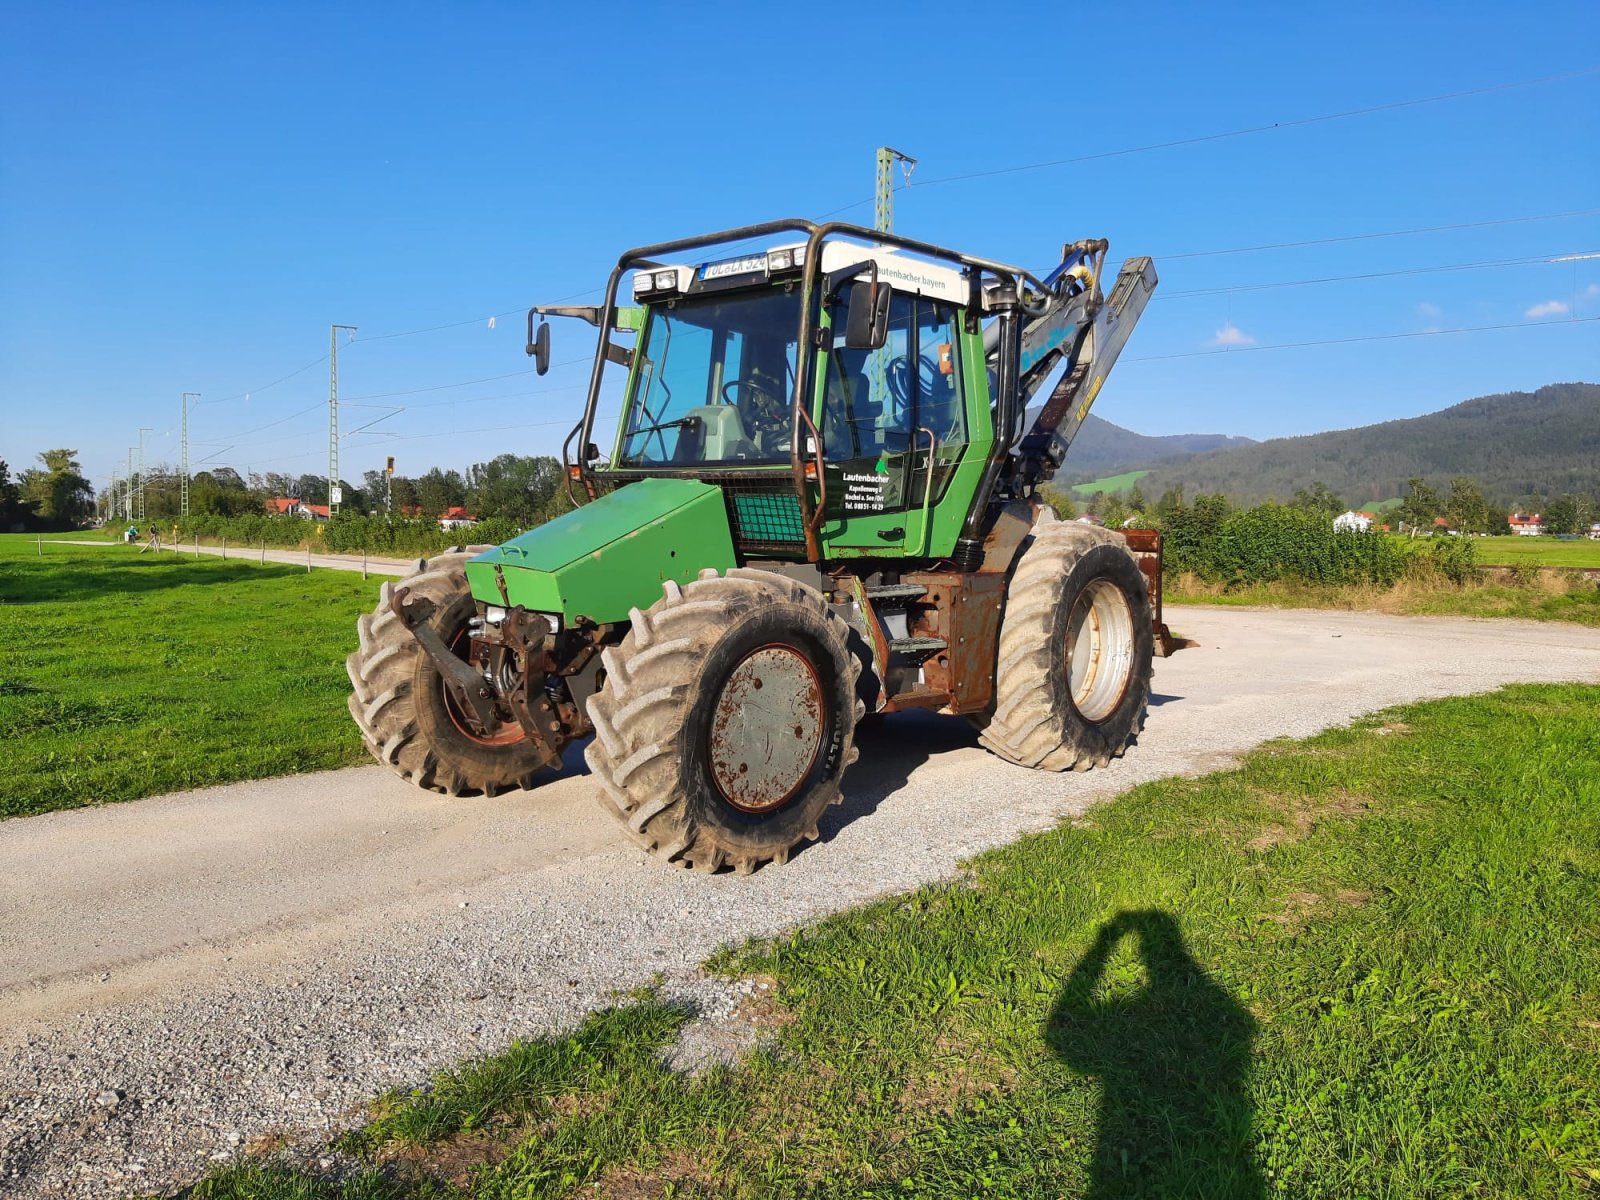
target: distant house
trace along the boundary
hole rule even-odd
[[[1350,530],[1357,531],[1367,531],[1371,529],[1375,518],[1375,514],[1363,511],[1349,510],[1334,518],[1333,526],[1336,531]]]
[[[452,506],[439,516],[439,523],[442,529],[447,531],[464,527],[472,526],[477,523],[477,518],[469,513],[467,509],[461,506]]]
[[[1515,513],[1508,516],[1508,523],[1513,534],[1521,536],[1539,536],[1545,534],[1545,528],[1540,514],[1527,514]]]
[[[1600,522],[1594,522],[1589,528],[1587,532],[1587,537],[1593,540],[1600,541]]]
[[[297,498],[268,498],[264,503],[268,515],[292,516],[296,518],[323,521],[329,520],[329,508],[325,505],[308,505]]]

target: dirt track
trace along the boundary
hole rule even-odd
[[[1514,680],[1600,680],[1600,630],[1504,621],[1420,620],[1363,614],[1176,609],[1173,626],[1202,645],[1157,665],[1154,703],[1142,742],[1108,771],[1049,776],[1005,765],[978,748],[964,722],[910,714],[864,736],[862,761],[847,775],[848,804],[830,814],[821,844],[749,878],[692,876],[646,861],[598,812],[576,753],[565,773],[535,792],[492,800],[450,800],[415,791],[377,766],[234,786],[0,823],[0,1192],[10,1196],[89,1195],[172,1188],[262,1133],[335,1127],[364,1096],[525,1034],[569,1024],[612,993],[664,973],[668,988],[715,1010],[719,986],[698,981],[695,965],[721,941],[774,931],[872,896],[946,875],[971,853],[1040,827],[1145,779],[1224,767],[1231,755],[1275,736],[1301,736],[1394,702],[1483,690]]]

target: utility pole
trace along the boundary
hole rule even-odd
[[[909,186],[911,174],[918,160],[885,145],[877,149],[876,158],[875,229],[882,232],[891,232],[893,228],[893,166],[896,161],[903,163],[906,186]]]
[[[139,432],[138,460],[139,472],[138,486],[136,495],[137,503],[137,519],[141,521],[145,520],[145,500],[146,466],[144,443],[146,433],[154,431],[150,428],[140,427]]]
[[[876,152],[876,178],[874,228],[880,232],[891,232],[893,227],[893,168],[896,161],[906,164],[904,168],[907,185],[917,160],[887,146],[880,146]],[[887,367],[889,352],[886,347],[870,353],[868,374],[870,394],[881,403],[888,404]]]
[[[330,519],[338,513],[343,494],[339,485],[339,432],[337,390],[337,332],[344,329],[354,334],[358,327],[334,324],[330,328],[330,378],[329,411],[330,428],[329,455],[328,503]]]
[[[130,447],[128,451],[125,508],[126,517],[131,523],[134,517],[134,462],[135,448]]]
[[[182,397],[181,453],[180,516],[189,516],[190,498],[189,440],[188,435],[188,401],[191,396],[198,400],[200,393],[183,392]]]

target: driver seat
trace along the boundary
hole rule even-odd
[[[700,432],[698,457],[700,461],[717,461],[759,457],[759,452],[750,439],[736,407],[730,404],[695,406],[684,415],[698,419]]]

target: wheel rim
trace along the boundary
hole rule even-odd
[[[439,686],[450,721],[463,736],[477,744],[487,746],[503,746],[522,741],[526,736],[526,731],[515,721],[501,721],[486,733],[477,732],[473,724],[462,711],[441,675]],[[451,649],[456,656],[480,669],[470,656],[471,642],[467,629],[464,625],[451,641]]]
[[[1078,596],[1069,615],[1066,634],[1068,688],[1073,704],[1086,720],[1098,723],[1111,715],[1121,702],[1133,674],[1133,613],[1122,590],[1110,580],[1098,579],[1089,583]]]
[[[770,644],[755,649],[739,662],[722,686],[713,708],[708,740],[711,779],[726,802],[743,813],[768,813],[784,805],[800,791],[814,767],[823,738],[826,712],[821,682],[814,665],[801,653],[788,645]]]

